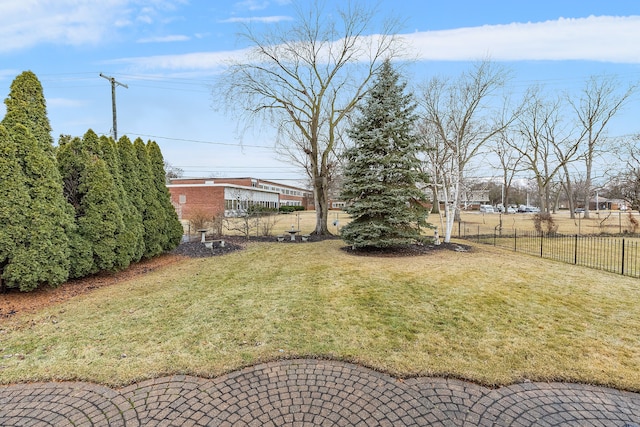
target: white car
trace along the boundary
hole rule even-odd
[[[480,205],[480,212],[485,213],[494,213],[494,208],[490,205]]]

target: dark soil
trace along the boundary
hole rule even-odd
[[[217,242],[213,244],[213,248],[208,248],[200,241],[188,242],[184,242],[171,252],[171,254],[197,258],[203,257],[218,256],[228,254],[244,248],[243,242],[240,239],[236,240],[233,238],[224,238],[224,246]]]

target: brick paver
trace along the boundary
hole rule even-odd
[[[272,362],[247,368],[213,379],[205,379],[181,375],[148,380],[117,390],[94,384],[73,382],[20,384],[0,387],[0,426],[320,426],[560,426],[603,426],[640,427],[640,394],[593,386],[558,383],[523,383],[497,389],[490,389],[462,381],[439,378],[417,378],[404,381],[357,365],[334,361],[304,359]]]

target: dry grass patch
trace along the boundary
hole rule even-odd
[[[638,233],[637,226],[632,222],[640,219],[640,214],[636,211],[631,212],[611,211],[590,211],[591,218],[585,219],[582,214],[576,215],[576,219],[571,219],[569,211],[561,211],[551,215],[558,232],[562,234],[579,234],[583,235],[609,233],[609,234]],[[493,213],[467,212],[462,211],[461,216],[461,234],[473,236],[479,232],[483,234],[492,234],[501,224],[505,232],[510,233],[514,230],[523,231],[534,231],[534,214],[528,213],[505,214]],[[433,215],[428,218],[435,225],[439,225],[440,219]],[[454,227],[454,235],[458,236],[458,223]],[[502,224],[499,223],[502,218]]]
[[[40,380],[85,380],[117,385],[177,372],[211,377],[261,361],[302,356],[329,357],[357,362],[400,376],[425,375],[450,375],[492,385],[511,383],[522,379],[580,381],[640,391],[640,305],[640,283],[636,280],[479,246],[471,253],[437,252],[420,257],[388,258],[350,256],[341,251],[342,241],[327,241],[310,244],[249,244],[246,250],[221,257],[196,259],[75,299],[33,315],[22,315],[4,322],[0,328],[0,379],[3,383]]]

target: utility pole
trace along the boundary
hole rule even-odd
[[[111,85],[112,95],[112,106],[113,126],[112,131],[113,129],[113,136],[115,141],[117,141],[117,133],[116,98],[116,84],[125,88],[129,88],[127,85],[116,81],[114,77],[105,76],[104,74],[100,73],[100,77],[102,77],[110,81]]]

